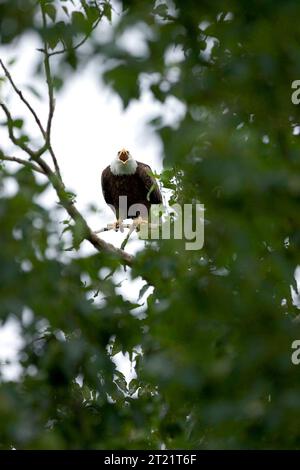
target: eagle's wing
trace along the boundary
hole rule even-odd
[[[136,173],[141,180],[142,180],[144,185],[148,192],[147,198],[151,204],[162,204],[162,196],[159,188],[157,183],[155,179],[152,175],[152,171],[149,165],[145,164],[141,162],[137,162],[137,168]]]
[[[106,203],[111,205],[113,204],[113,200],[111,192],[110,179],[111,173],[110,166],[107,166],[103,171],[101,177],[101,183],[103,196],[104,198]]]

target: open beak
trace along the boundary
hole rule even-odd
[[[124,164],[126,164],[129,158],[128,153],[129,152],[125,150],[121,150],[119,156],[119,160]]]

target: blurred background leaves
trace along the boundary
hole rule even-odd
[[[162,184],[174,191],[172,202],[182,203],[201,202],[206,206],[205,245],[201,251],[186,251],[183,240],[166,240],[146,244],[133,266],[132,277],[145,276],[154,286],[142,316],[135,314],[136,305],[117,294],[114,276],[101,277],[101,268],[116,269],[119,265],[106,254],[68,258],[57,225],[57,207],[49,212],[35,198],[47,189],[25,168],[11,175],[5,167],[1,169],[0,317],[3,325],[11,315],[19,321],[24,341],[20,357],[23,372],[16,381],[2,381],[0,387],[0,444],[2,448],[125,448],[188,448],[299,448],[300,372],[291,362],[291,342],[299,337],[298,307],[291,299],[291,286],[298,291],[294,275],[299,259],[299,204],[300,200],[299,133],[299,108],[291,103],[291,83],[300,77],[299,26],[300,5],[296,0],[278,1],[180,1],[145,2],[45,1],[48,23],[46,31],[42,29],[37,1],[1,1],[0,8],[0,35],[2,45],[23,41],[28,29],[47,41],[53,53],[61,51],[53,57],[57,88],[68,87],[68,78],[90,60],[97,58],[106,65],[104,81],[119,94],[125,107],[140,96],[144,76],[154,99],[164,102],[172,96],[184,105],[185,112],[177,127],[167,126],[159,117],[151,123],[163,141],[165,170],[161,177]],[[136,376],[129,385],[111,358],[118,351],[128,352],[135,363]],[[126,35],[139,30],[145,50],[140,54],[126,46]],[[98,21],[112,22],[111,35],[103,36],[93,28]],[[6,180],[13,177],[19,190],[10,197],[5,191]]]

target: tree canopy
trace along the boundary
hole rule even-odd
[[[17,117],[1,95],[1,124],[8,129],[7,138],[24,154],[16,172],[5,162],[17,158],[7,154],[4,141],[0,145],[0,224],[0,316],[2,325],[13,316],[19,322],[23,343],[19,358],[22,369],[19,379],[0,382],[0,448],[30,449],[188,449],[299,448],[300,428],[300,370],[291,362],[292,342],[299,337],[296,268],[299,261],[300,219],[299,107],[291,103],[292,82],[300,77],[299,26],[300,5],[297,0],[164,1],[134,1],[5,0],[0,3],[0,29],[1,49],[24,42],[29,31],[40,41],[35,71],[48,89],[49,116],[45,125],[30,107],[30,95],[17,88],[8,63],[1,61],[1,86],[9,86],[23,100],[40,133],[39,142],[25,130],[26,117]],[[103,81],[121,97],[124,107],[141,97],[143,86],[147,86],[155,99],[164,104],[172,96],[184,105],[185,113],[178,125],[169,126],[160,115],[150,123],[164,144],[164,170],[159,177],[162,185],[172,191],[171,203],[205,204],[205,244],[200,251],[186,251],[184,240],[163,240],[145,243],[145,248],[134,257],[108,244],[94,234],[76,207],[74,195],[64,186],[50,136],[56,93],[67,86],[70,78],[96,57],[103,63]],[[133,279],[140,276],[147,282],[133,303],[118,294],[114,271],[126,268]],[[135,361],[137,377],[128,384],[111,359],[119,351],[128,352]],[[84,256],[70,256],[58,218],[65,219],[66,232],[72,233],[72,249],[77,250],[84,239],[93,244],[94,253]],[[37,202],[37,196],[52,187],[60,203],[49,211]],[[141,53],[126,47],[126,35],[138,31],[143,45]],[[3,189],[8,178],[14,178],[20,191],[10,196]],[[141,298],[151,286],[143,315],[135,314]],[[110,23],[110,35],[98,32],[103,22]],[[104,276],[102,268],[107,268],[112,275]]]

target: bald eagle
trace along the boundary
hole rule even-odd
[[[103,170],[101,179],[103,196],[106,202],[116,214],[117,221],[114,226],[116,230],[125,218],[131,218],[135,220],[147,220],[148,218],[150,209],[152,204],[162,204],[162,196],[156,181],[152,175],[151,167],[141,162],[134,160],[129,151],[124,148],[117,153],[116,158]]]

